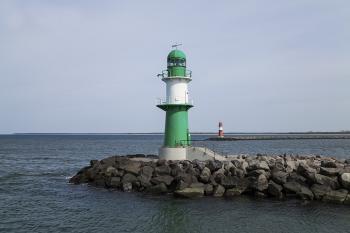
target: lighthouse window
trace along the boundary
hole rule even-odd
[[[177,60],[176,62],[176,66],[185,66],[185,60]]]
[[[186,60],[184,59],[168,59],[168,64],[166,65],[171,66],[176,66],[185,67],[186,65]]]

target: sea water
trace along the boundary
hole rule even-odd
[[[252,232],[338,232],[350,232],[350,206],[313,202],[306,204],[296,200],[281,201],[270,199],[255,199],[243,196],[231,199],[207,197],[196,199],[177,199],[170,196],[152,196],[140,193],[126,193],[83,185],[70,185],[67,180],[84,166],[88,166],[90,159],[101,159],[111,155],[136,154],[136,153],[155,154],[162,143],[162,135],[1,135],[0,140],[0,232]],[[258,153],[277,154],[314,154],[345,158],[350,158],[350,140],[278,140],[274,141],[248,141],[216,142],[196,141],[195,144],[205,146],[224,154],[254,154]],[[202,140],[209,136],[194,134],[193,139]]]

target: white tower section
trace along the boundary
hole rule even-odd
[[[166,83],[166,104],[189,104],[189,102],[188,83],[191,81],[191,77],[187,76],[189,77],[165,77],[161,79]]]

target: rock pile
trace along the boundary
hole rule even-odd
[[[320,200],[328,202],[350,204],[350,160],[341,161],[336,159],[316,156],[268,156],[259,154],[255,156],[238,156],[230,158],[229,161],[168,161],[149,158],[135,158],[135,156],[113,156],[100,161],[92,160],[89,166],[85,167],[72,177],[69,182],[75,184],[88,183],[95,186],[122,190],[126,192],[133,191],[161,194],[171,193],[175,196],[188,198],[204,196],[224,197],[231,197],[243,194],[252,195],[259,197],[272,197],[280,199],[295,197],[304,200]]]

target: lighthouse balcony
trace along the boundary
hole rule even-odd
[[[185,101],[180,101],[176,102],[172,101],[167,101],[160,99],[159,98],[156,106],[161,109],[165,111],[170,110],[168,109],[173,109],[175,108],[179,110],[187,110],[193,107],[193,100]]]
[[[169,74],[168,70],[163,70],[162,73],[157,75],[157,77],[159,77],[163,79],[161,80],[165,79],[176,78],[184,78],[192,80],[192,72],[191,70],[187,70],[185,71],[185,75],[183,76],[169,76]]]
[[[170,104],[179,105],[192,105],[192,107],[194,102],[193,99],[185,100],[186,101],[176,99],[172,100],[168,100],[159,98],[157,100],[157,104],[155,105],[172,105]]]

